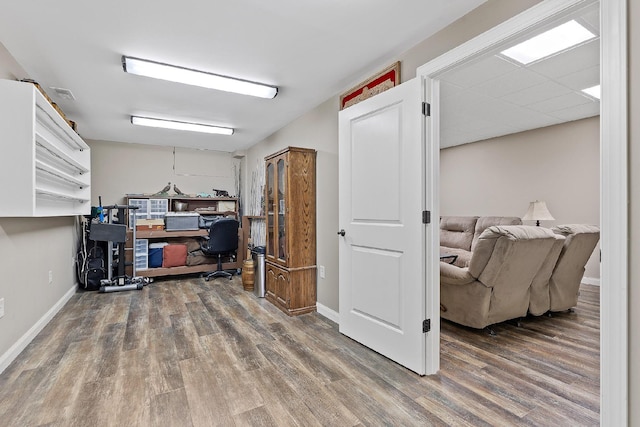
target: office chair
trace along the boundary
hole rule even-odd
[[[222,269],[222,255],[231,254],[237,251],[238,247],[238,233],[239,223],[236,219],[230,218],[222,218],[212,223],[209,229],[209,236],[207,240],[201,244],[201,249],[205,255],[217,256],[218,260],[217,265],[217,270],[207,274],[204,279],[207,281],[212,277],[228,277],[231,281],[233,274]]]

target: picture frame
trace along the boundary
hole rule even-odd
[[[347,91],[340,96],[340,110],[356,104],[377,94],[387,90],[400,84],[400,62],[398,61],[375,75]]]

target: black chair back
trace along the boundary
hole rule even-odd
[[[209,254],[222,254],[236,251],[238,247],[238,235],[239,223],[236,219],[230,218],[222,218],[212,223],[209,230],[209,239],[207,245],[202,249]]]

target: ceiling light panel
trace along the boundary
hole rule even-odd
[[[590,87],[582,90],[582,92],[583,92],[589,95],[594,98],[600,99],[601,93],[601,89],[600,85],[595,85],[597,86]]]
[[[597,36],[591,32],[574,20],[571,20],[559,26],[538,35],[501,52],[502,54],[523,64],[528,64],[580,44]]]
[[[278,92],[277,87],[235,78],[185,68],[161,63],[132,57],[122,56],[122,63],[124,71],[133,74],[165,80],[219,90],[270,99],[275,97]]]
[[[215,134],[232,135],[235,129],[198,123],[193,123],[169,120],[136,116],[131,116],[131,123],[137,125],[169,129],[188,131],[207,133]]]

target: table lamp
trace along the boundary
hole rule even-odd
[[[555,219],[550,213],[544,201],[540,201],[536,200],[536,201],[531,202],[527,211],[521,220],[536,220],[536,226],[540,226],[540,220],[553,220]]]

